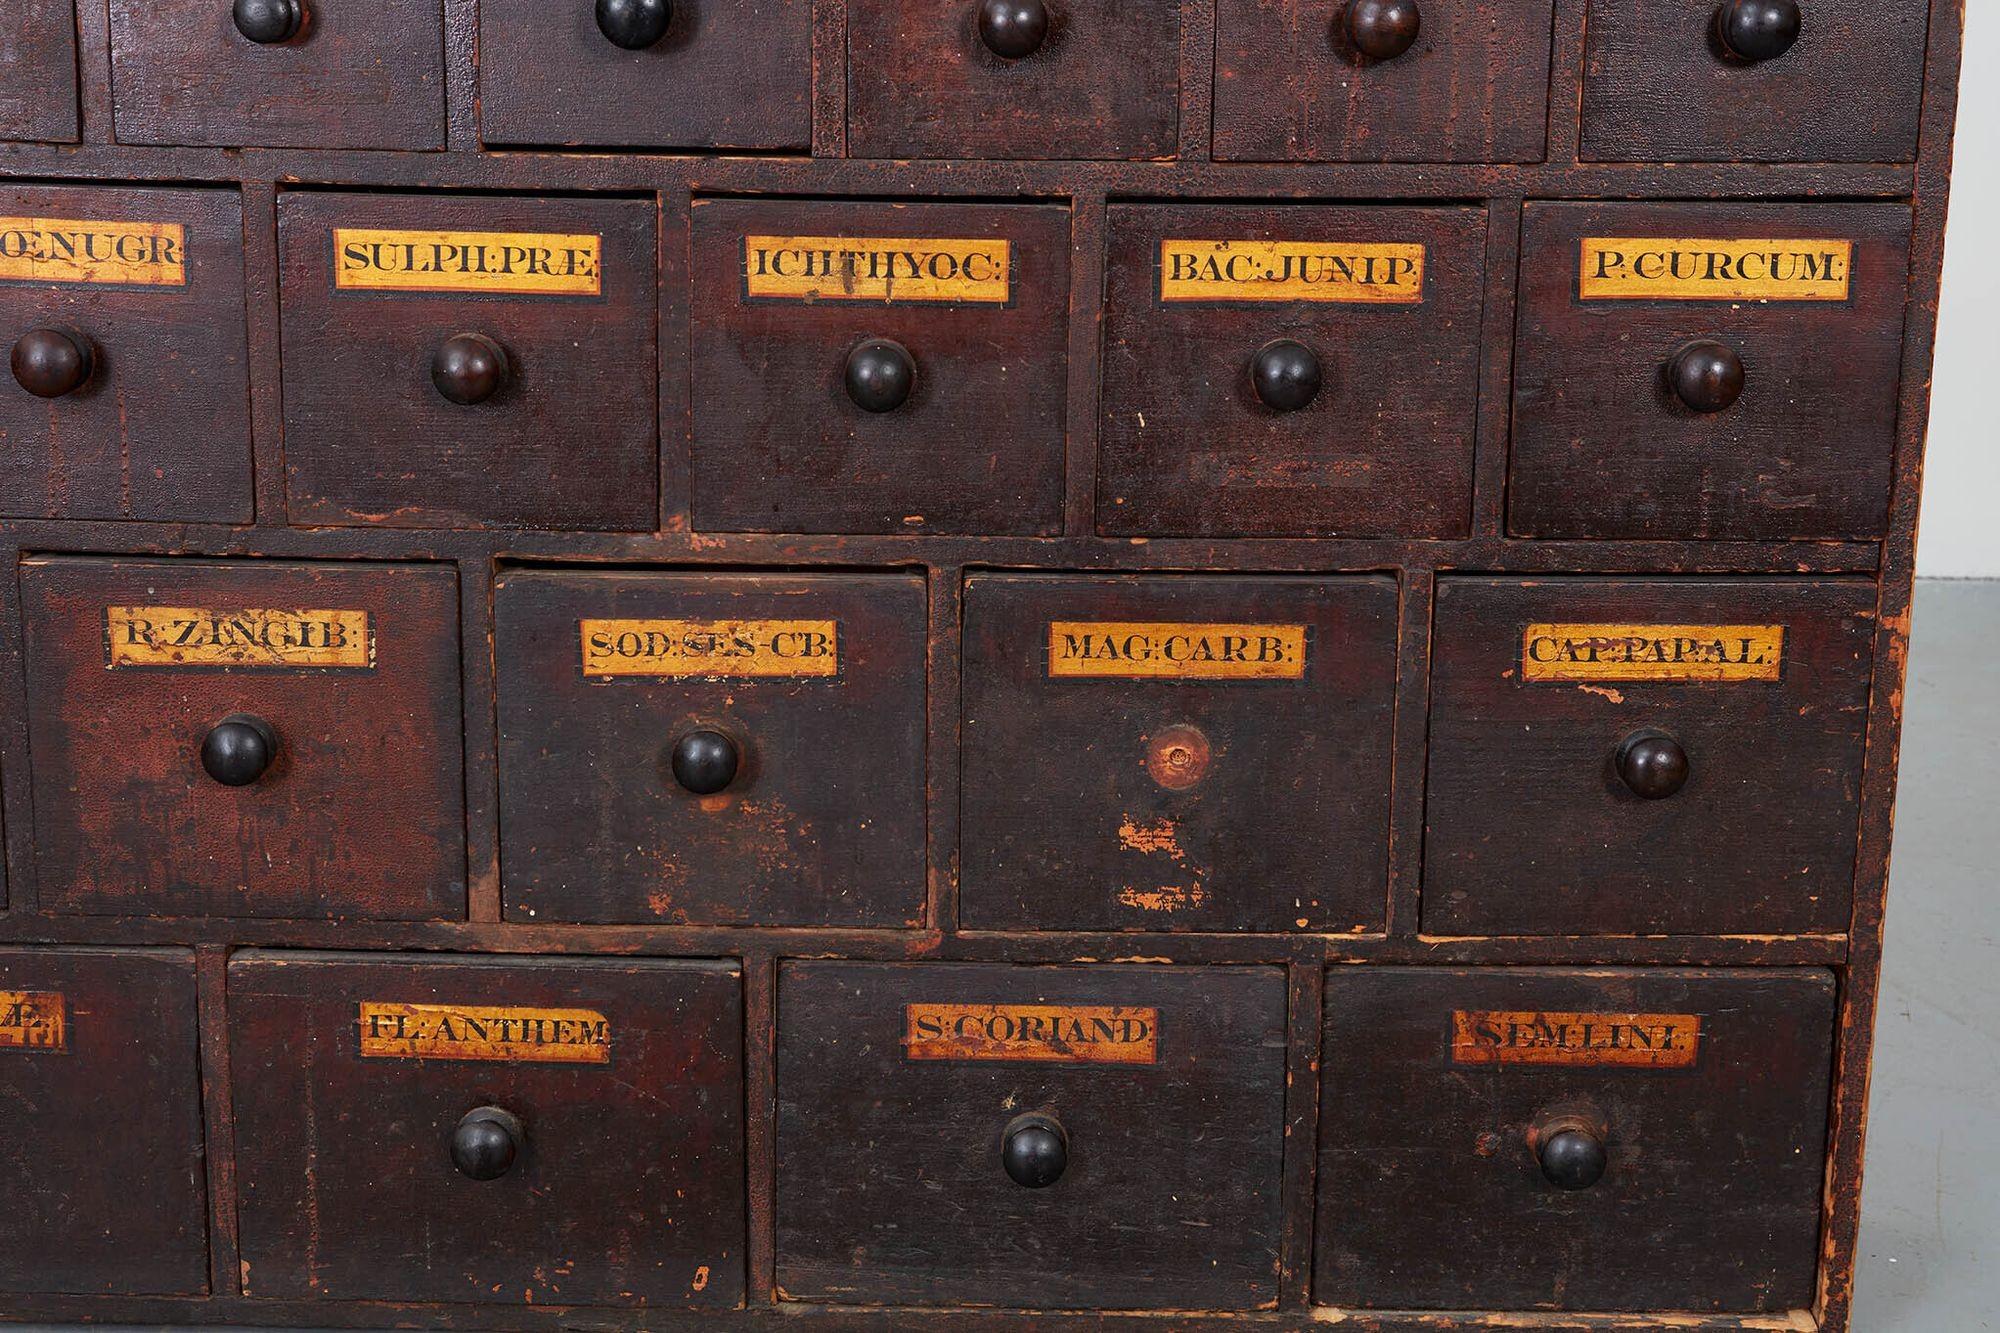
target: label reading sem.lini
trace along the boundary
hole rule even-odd
[[[1453,1013],[1452,1056],[1454,1064],[1495,1064],[1594,1067],[1685,1068],[1694,1064],[1699,1049],[1701,1020],[1698,1015],[1678,1014],[1556,1012],[1544,1011],[1460,1011]]]

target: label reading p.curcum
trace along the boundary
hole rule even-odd
[[[1159,297],[1163,303],[1263,301],[1382,304],[1419,304],[1424,300],[1425,246],[1415,243],[1374,243],[1168,239],[1160,242]]]
[[[1578,290],[1581,300],[1777,301],[1840,302],[1848,299],[1853,269],[1853,243],[1844,240],[1652,238],[1587,237],[1582,240]]]
[[[831,677],[839,673],[839,641],[837,621],[829,619],[712,619],[586,619],[579,622],[583,673],[590,677],[720,678]]]
[[[363,1058],[384,1058],[568,1064],[608,1064],[612,1037],[609,1021],[603,1014],[589,1009],[472,1005],[468,1006],[364,1001],[358,1005],[359,1049]]]
[[[1592,681],[1597,682],[1738,682],[1779,680],[1782,668],[1785,627],[1774,625],[1610,624],[1530,624],[1523,632],[1521,679],[1530,682]]]
[[[1303,680],[1307,669],[1308,627],[1296,624],[1220,624],[1212,623],[1055,621],[1048,626],[1048,674],[1054,679],[1150,679],[1217,681]]]
[[[1159,1016],[1156,1008],[1030,1004],[911,1003],[906,1006],[903,1045],[907,1060],[1028,1061],[1055,1063],[1154,1064],[1158,1056]]]
[[[334,285],[341,290],[424,293],[441,292],[563,297],[600,295],[602,284],[601,236],[581,234],[334,228]]]
[[[748,298],[805,301],[860,301],[890,303],[952,303],[1007,304],[1011,296],[1011,243],[1004,239],[954,238],[887,238],[748,235],[743,240],[744,293]]]
[[[256,670],[315,669],[370,669],[376,664],[370,618],[367,611],[258,608],[232,609],[136,606],[106,607],[107,666],[113,668],[221,667]]]

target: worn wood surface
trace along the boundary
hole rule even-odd
[[[0,33],[0,67],[8,71],[0,86],[0,139],[74,142],[79,130],[76,35],[72,0],[21,0],[9,14],[4,33]]]

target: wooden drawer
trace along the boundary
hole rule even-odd
[[[247,951],[231,960],[228,986],[244,1294],[266,1298],[734,1308],[743,1300],[742,1014],[738,970],[733,964],[504,958],[453,959]]]
[[[479,12],[480,120],[485,143],[508,144],[807,150],[811,142],[811,0],[703,0],[695,4],[652,1],[598,6],[578,0],[481,0]]]
[[[464,846],[456,579],[446,567],[44,557],[26,561],[22,584],[40,905],[54,912],[123,915],[408,919],[457,918],[464,914]]]
[[[972,575],[966,586],[960,876],[962,924],[979,929],[1177,930],[1362,932],[1381,929],[1385,910],[1391,736],[1396,659],[1397,588],[1390,578]]]
[[[440,0],[133,0],[109,0],[115,136],[125,144],[245,145],[339,149],[440,149],[444,147],[443,15]]]
[[[642,201],[290,193],[279,202],[285,347],[284,387],[290,515],[295,522],[338,525],[538,527],[651,531],[658,524],[657,210]]]
[[[1500,579],[1444,578],[1436,587],[1423,915],[1426,932],[1445,935],[1839,934],[1849,927],[1877,593],[1861,580]]]
[[[1885,531],[1897,417],[1911,215],[1903,204],[1529,204],[1525,212],[1508,525],[1517,537],[1740,540],[1870,539]]]
[[[698,528],[727,531],[1050,534],[1061,526],[1069,302],[1069,212],[1054,206],[707,201],[694,204],[692,350],[694,519]]]
[[[0,397],[0,513],[23,517],[248,523],[253,509],[240,195],[234,190],[7,186],[0,193],[0,331],[13,369]]]
[[[1486,213],[1476,209],[1115,206],[1110,211],[1098,497],[1099,529],[1113,535],[1455,537],[1469,531],[1478,381]]]
[[[1220,161],[1537,162],[1545,157],[1553,0],[1340,0],[1302,6],[1297,0],[1219,0],[1216,17],[1215,155]]]
[[[1179,122],[1181,4],[1131,0],[846,0],[848,152],[862,158],[1157,159],[1176,154]]]
[[[657,922],[787,926],[913,926],[921,923],[925,894],[926,593],[921,576],[516,572],[503,575],[496,593],[501,749],[502,864],[509,919],[547,922]]]
[[[0,1292],[200,1296],[208,1291],[205,1172],[193,955],[185,950],[0,949],[0,1178],[6,1181],[7,1205],[0,1209]]]
[[[1284,1094],[1285,978],[1280,969],[804,963],[785,964],[779,986],[776,1212],[777,1283],[783,1298],[844,1304],[958,1304],[1071,1309],[1248,1309],[1276,1303]]]
[[[73,0],[18,0],[9,7],[6,26],[0,33],[0,68],[6,71],[4,85],[0,85],[0,139],[73,142],[79,137],[76,26]]]
[[[1467,969],[1331,968],[1326,977],[1315,1296],[1323,1305],[1396,1309],[1780,1312],[1811,1307],[1815,1294],[1836,989],[1830,972]]]

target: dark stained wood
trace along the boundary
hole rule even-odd
[[[73,0],[20,0],[10,10],[4,30],[0,30],[0,69],[7,71],[0,83],[0,139],[74,142],[79,130],[76,28]]]

